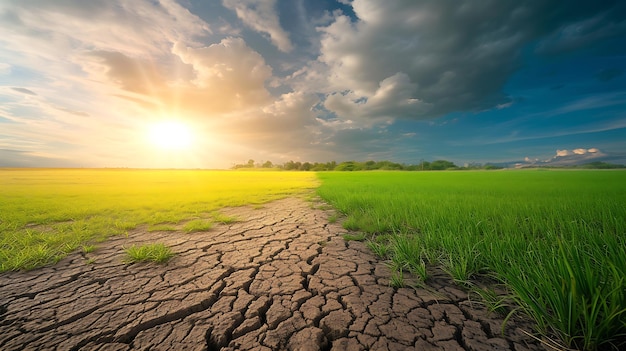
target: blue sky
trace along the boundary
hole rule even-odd
[[[144,167],[225,168],[252,158],[259,162],[377,160],[417,163],[421,160],[447,159],[460,164],[474,162],[566,163],[600,161],[626,163],[626,4],[622,1],[510,1],[326,0],[150,0],[71,1],[25,0],[0,2],[0,106],[0,167]],[[165,122],[181,124],[188,132],[178,133],[176,127],[154,129]],[[186,142],[167,142],[182,137]]]

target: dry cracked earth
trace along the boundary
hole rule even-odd
[[[53,266],[26,272],[0,273],[0,350],[354,350],[543,350],[542,346],[524,332],[532,330],[530,324],[520,320],[507,323],[504,334],[501,333],[502,318],[487,311],[484,306],[457,287],[443,274],[435,273],[424,288],[393,288],[389,286],[390,271],[385,263],[375,257],[363,243],[343,240],[344,231],[339,224],[328,224],[328,213],[300,199],[290,198],[270,203],[256,209],[249,207],[225,209],[223,213],[237,216],[241,221],[198,233],[150,233],[139,229],[124,237],[115,237],[99,245],[95,252],[87,254],[75,253]],[[142,263],[124,264],[123,246],[148,242],[164,242],[177,253],[166,265]]]

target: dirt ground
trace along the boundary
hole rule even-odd
[[[298,198],[287,198],[257,208],[247,207],[225,209],[223,213],[237,216],[241,221],[198,233],[133,231],[126,237],[115,237],[98,245],[96,251],[88,254],[75,253],[53,266],[26,272],[11,272],[0,274],[0,350],[340,350],[545,350],[540,344],[522,331],[531,331],[531,324],[520,319],[508,322],[503,336],[501,332],[502,318],[488,312],[478,299],[471,298],[445,275],[436,273],[424,288],[393,288],[389,286],[390,271],[386,264],[373,255],[364,243],[344,240],[345,231],[340,224],[328,224],[329,214]],[[123,246],[163,241],[177,254],[165,265],[143,263],[125,265]]]

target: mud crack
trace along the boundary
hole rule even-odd
[[[138,229],[124,237],[117,237],[99,245],[98,250],[88,255],[94,261],[87,265],[79,252],[71,255],[56,265],[27,272],[9,272],[0,274],[0,347],[6,351],[30,349],[89,350],[203,349],[210,350],[416,350],[543,350],[540,344],[520,331],[533,328],[523,321],[508,327],[504,336],[494,332],[501,329],[502,318],[492,315],[482,305],[468,303],[467,295],[444,274],[437,271],[431,272],[432,279],[422,288],[390,288],[391,273],[387,265],[375,257],[362,242],[346,241],[341,236],[347,232],[338,223],[328,223],[328,213],[300,199],[288,198],[266,204],[260,209],[245,207],[224,209],[222,213],[239,218],[239,222],[218,225],[210,231],[191,234],[154,232]],[[177,253],[166,265],[137,264],[126,265],[122,262],[124,246],[163,241]]]

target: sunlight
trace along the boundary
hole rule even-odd
[[[170,121],[162,121],[155,124],[149,129],[149,139],[152,144],[164,150],[182,150],[187,149],[192,145],[193,137],[190,127],[185,123],[178,121],[168,120]]]

